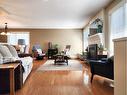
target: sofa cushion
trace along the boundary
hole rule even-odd
[[[18,58],[18,60],[21,60],[23,66],[26,66],[32,63],[33,62],[33,58],[31,57],[26,57],[22,58]]]
[[[12,55],[12,56],[17,58],[18,56],[16,49],[11,45],[6,45],[10,51]]]

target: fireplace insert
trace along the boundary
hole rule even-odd
[[[98,45],[96,44],[91,44],[90,46],[89,44],[88,51],[88,59],[93,60],[97,60],[98,58],[98,53],[97,55],[98,51]]]

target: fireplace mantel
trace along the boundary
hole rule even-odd
[[[91,36],[89,36],[88,41],[88,43],[89,45],[94,44],[103,44],[104,42],[104,40],[103,33],[99,33],[95,34]]]

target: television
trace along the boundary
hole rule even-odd
[[[97,55],[98,51],[98,45],[96,44],[92,44],[88,46],[89,59],[92,60],[97,60],[97,59],[98,55],[97,57],[98,53]]]

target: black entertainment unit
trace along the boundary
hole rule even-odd
[[[58,49],[56,48],[52,49],[54,48],[50,48],[49,50],[48,48],[48,59],[53,59],[53,56],[57,54],[58,54]]]

